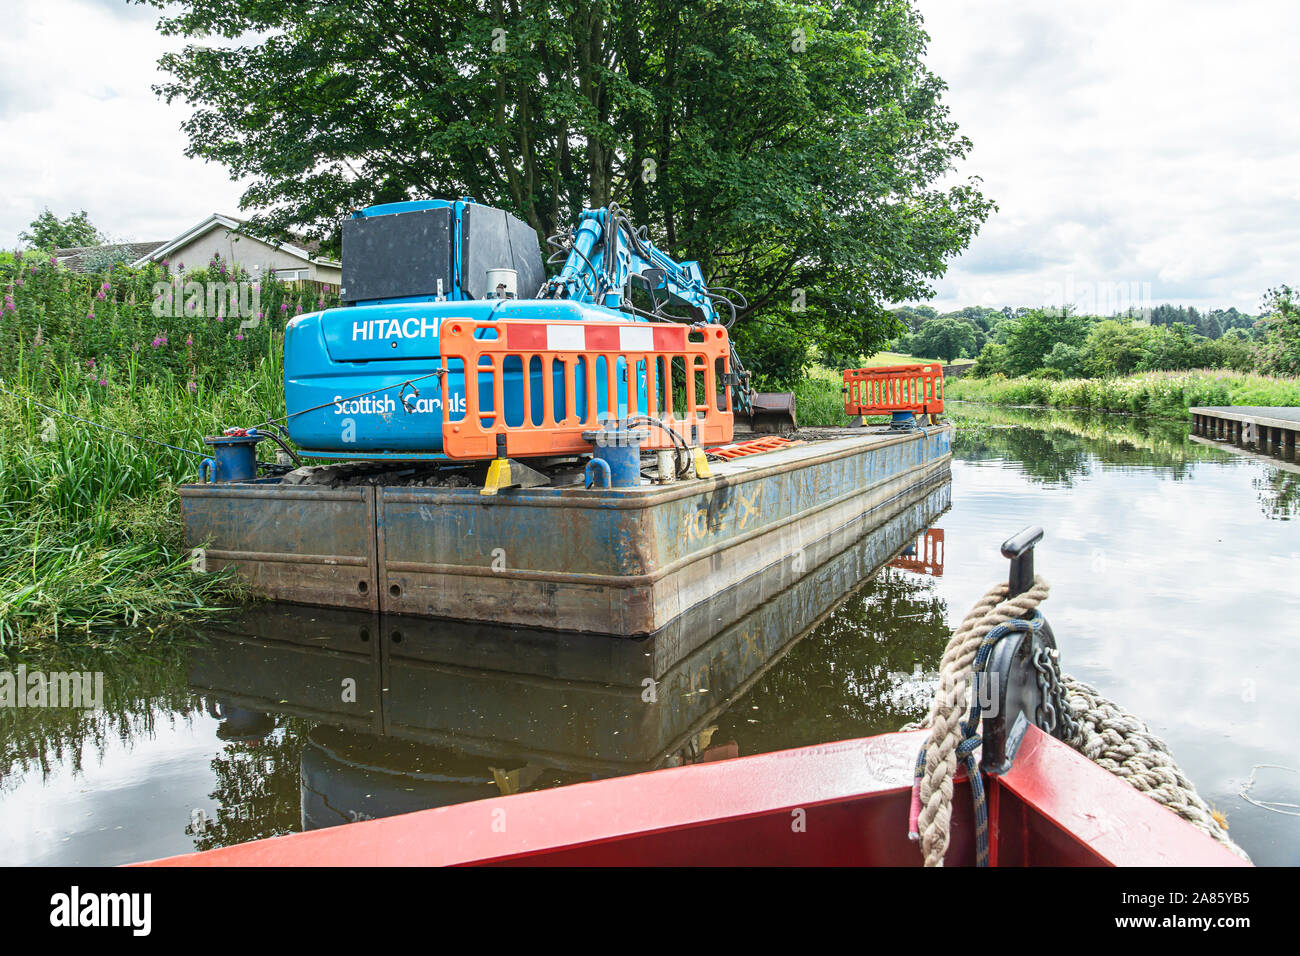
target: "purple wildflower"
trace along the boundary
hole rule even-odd
[[[97,384],[102,387],[107,387],[108,383],[106,379],[99,379]]]
[[[87,317],[87,321],[93,321],[95,318],[95,314],[93,310],[88,312]]]
[[[152,347],[156,349],[163,345],[166,345],[168,341],[165,335],[158,335],[151,343]]]
[[[187,336],[186,343],[185,341],[186,346],[191,346],[193,345],[192,336]]]
[[[189,381],[186,386],[188,391],[192,393],[196,392],[197,386],[194,381]]]
[[[288,307],[288,303],[282,303],[280,309],[283,312],[287,311]]]
[[[244,336],[242,334],[238,334],[234,337],[236,341],[242,341],[244,340]]]

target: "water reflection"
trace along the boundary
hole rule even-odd
[[[945,609],[925,579],[892,571],[871,580],[883,561],[915,542],[918,529],[948,502],[946,485],[923,503],[878,529],[735,622],[727,623],[728,597],[687,615],[661,633],[639,640],[450,623],[341,611],[262,607],[216,632],[190,654],[189,681],[218,719],[224,746],[212,763],[218,782],[213,819],[199,818],[187,830],[200,849],[288,831],[296,823],[310,829],[508,793],[782,747],[792,730],[825,740],[823,707],[840,711],[837,734],[855,736],[915,718],[925,702],[890,691],[896,683],[911,684],[918,666],[933,667],[946,639]],[[753,711],[774,712],[779,703],[787,712],[756,734]],[[821,643],[814,653],[788,658],[802,638]],[[762,702],[735,709],[762,682]],[[827,643],[854,645],[849,653],[827,654]],[[301,816],[296,822],[288,811],[290,795]],[[781,678],[773,684],[769,674],[779,661]]]
[[[938,528],[930,528],[923,532],[914,543],[905,548],[897,558],[890,562],[888,566],[940,578],[943,573],[944,547],[944,531]]]
[[[1196,463],[1228,463],[1234,455],[1255,459],[1266,466],[1266,471],[1254,481],[1258,502],[1265,516],[1284,521],[1300,514],[1300,465],[1296,465],[1293,452],[1277,451],[1270,455],[1258,454],[1246,448],[1188,434],[1187,423],[1082,411],[977,407],[956,403],[953,418],[957,426],[953,453],[965,461],[1016,461],[1029,479],[1045,484],[1069,487],[1098,468],[1127,467],[1160,470],[1177,482],[1187,479]]]
[[[952,418],[958,429],[954,441],[954,455],[968,461],[1009,460],[1019,463],[1027,477],[1038,482],[1071,486],[1077,479],[1091,474],[1095,468],[1118,466],[1162,469],[1174,480],[1184,480],[1194,462],[1222,460],[1223,451],[1189,440],[1185,423],[1164,420],[1080,411],[978,407],[955,403]]]

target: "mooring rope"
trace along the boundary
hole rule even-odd
[[[970,692],[974,675],[981,670],[993,644],[1011,629],[1029,629],[1042,620],[1036,608],[1049,595],[1049,585],[1038,575],[1028,590],[1008,600],[1006,582],[993,587],[979,600],[952,635],[941,660],[939,680],[928,718],[903,729],[929,729],[930,733],[918,759],[909,824],[911,838],[919,841],[925,866],[942,866],[950,835],[953,784],[958,758],[965,762],[975,800],[977,864],[987,865],[987,817],[981,821],[983,788],[976,758],[978,703]],[[1153,734],[1140,718],[1127,713],[1086,684],[1062,674],[1061,681],[1066,703],[1076,726],[1067,744],[1183,818],[1245,860],[1249,857],[1228,837],[1226,827],[1179,769],[1166,744]]]

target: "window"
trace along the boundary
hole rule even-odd
[[[309,269],[287,269],[285,270],[276,270],[273,276],[283,281],[306,281],[309,277]]]

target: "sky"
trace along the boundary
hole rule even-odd
[[[1051,4],[1004,0],[916,0],[931,38],[926,62],[948,83],[950,112],[975,147],[956,175],[978,175],[999,209],[936,285],[935,308],[1074,304],[1084,310],[1107,312],[1168,302],[1256,312],[1268,287],[1300,281],[1300,114],[1294,107],[1300,67],[1292,46],[1300,31],[1300,5],[1283,0],[1055,0]],[[115,240],[145,241],[170,239],[214,212],[238,213],[241,188],[222,168],[185,157],[184,104],[165,105],[153,92],[159,55],[182,44],[155,32],[156,10],[116,0],[43,0],[6,9],[0,56],[0,247],[9,247],[45,205],[61,216],[82,209]]]

